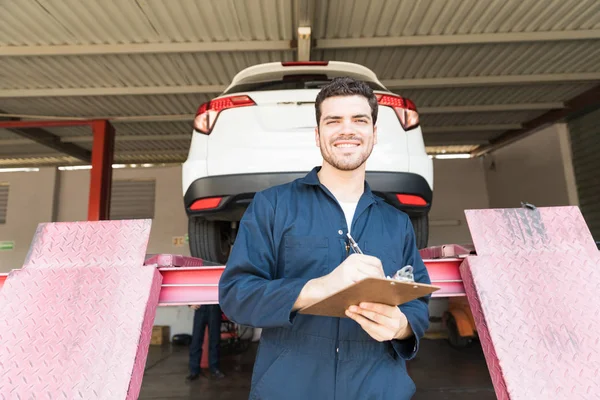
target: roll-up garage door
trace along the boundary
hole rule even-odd
[[[112,188],[110,210],[110,219],[114,220],[123,219],[150,219],[154,218],[155,202],[155,180],[116,180],[112,182]]]

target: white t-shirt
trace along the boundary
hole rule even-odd
[[[353,217],[357,206],[357,202],[339,202],[339,203],[342,208],[345,215],[346,221],[347,221],[348,231],[350,233]]]

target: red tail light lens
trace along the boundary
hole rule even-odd
[[[419,124],[419,116],[415,104],[410,100],[399,96],[379,94],[376,94],[379,105],[392,107],[395,111],[404,130],[407,131],[416,128]]]
[[[420,206],[426,206],[427,204],[426,200],[425,200],[419,196],[415,195],[403,194],[397,194],[396,196],[400,203],[405,205]]]
[[[190,206],[190,210],[194,211],[198,211],[212,209],[216,208],[220,205],[222,198],[223,197],[216,197],[212,198],[206,198],[197,200]]]
[[[203,104],[200,106],[194,120],[194,128],[195,130],[204,134],[210,134],[220,112],[227,109],[257,105],[248,95],[242,95],[240,96],[232,96],[223,98],[219,98]]]

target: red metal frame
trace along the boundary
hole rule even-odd
[[[93,134],[92,165],[88,209],[88,221],[94,221],[105,220],[109,219],[110,211],[110,204],[112,173],[112,165],[114,157],[114,151],[115,131],[111,124],[105,120],[93,121],[92,125]]]
[[[114,144],[115,130],[108,120],[34,120],[32,121],[0,121],[0,128],[10,129],[11,128],[32,128],[55,127],[90,126],[93,132],[92,168],[91,172],[90,191],[88,206],[88,220],[92,221],[105,220],[109,218],[109,208],[111,188],[112,169],[112,165],[114,154]]]
[[[201,267],[166,267],[158,268],[163,278],[159,300],[159,306],[174,306],[198,304],[215,304],[218,298],[218,283],[225,266],[205,266]],[[434,292],[433,297],[446,297],[465,296],[464,286],[460,277],[459,267],[463,260],[459,258],[452,259],[424,260],[432,281],[432,284],[441,287],[440,291]],[[0,290],[9,274],[0,274]]]
[[[60,127],[83,126],[90,126],[94,123],[101,120],[29,120],[27,121],[0,121],[0,128],[6,129],[13,128],[26,128],[49,127]]]

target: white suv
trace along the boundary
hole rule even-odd
[[[184,204],[189,220],[189,240],[192,255],[218,263],[225,263],[236,234],[237,225],[255,193],[272,186],[289,182],[304,175],[323,161],[314,140],[315,118],[315,100],[320,88],[336,76],[347,76],[365,81],[373,88],[379,102],[378,127],[378,141],[367,163],[366,178],[373,192],[410,216],[416,233],[418,247],[426,247],[428,237],[428,213],[432,202],[433,174],[432,161],[426,153],[416,107],[411,101],[390,92],[382,85],[372,71],[361,65],[343,62],[313,62],[268,63],[250,67],[237,74],[228,88],[218,97],[200,106],[194,122],[193,136],[187,161],[183,165],[183,184]]]

